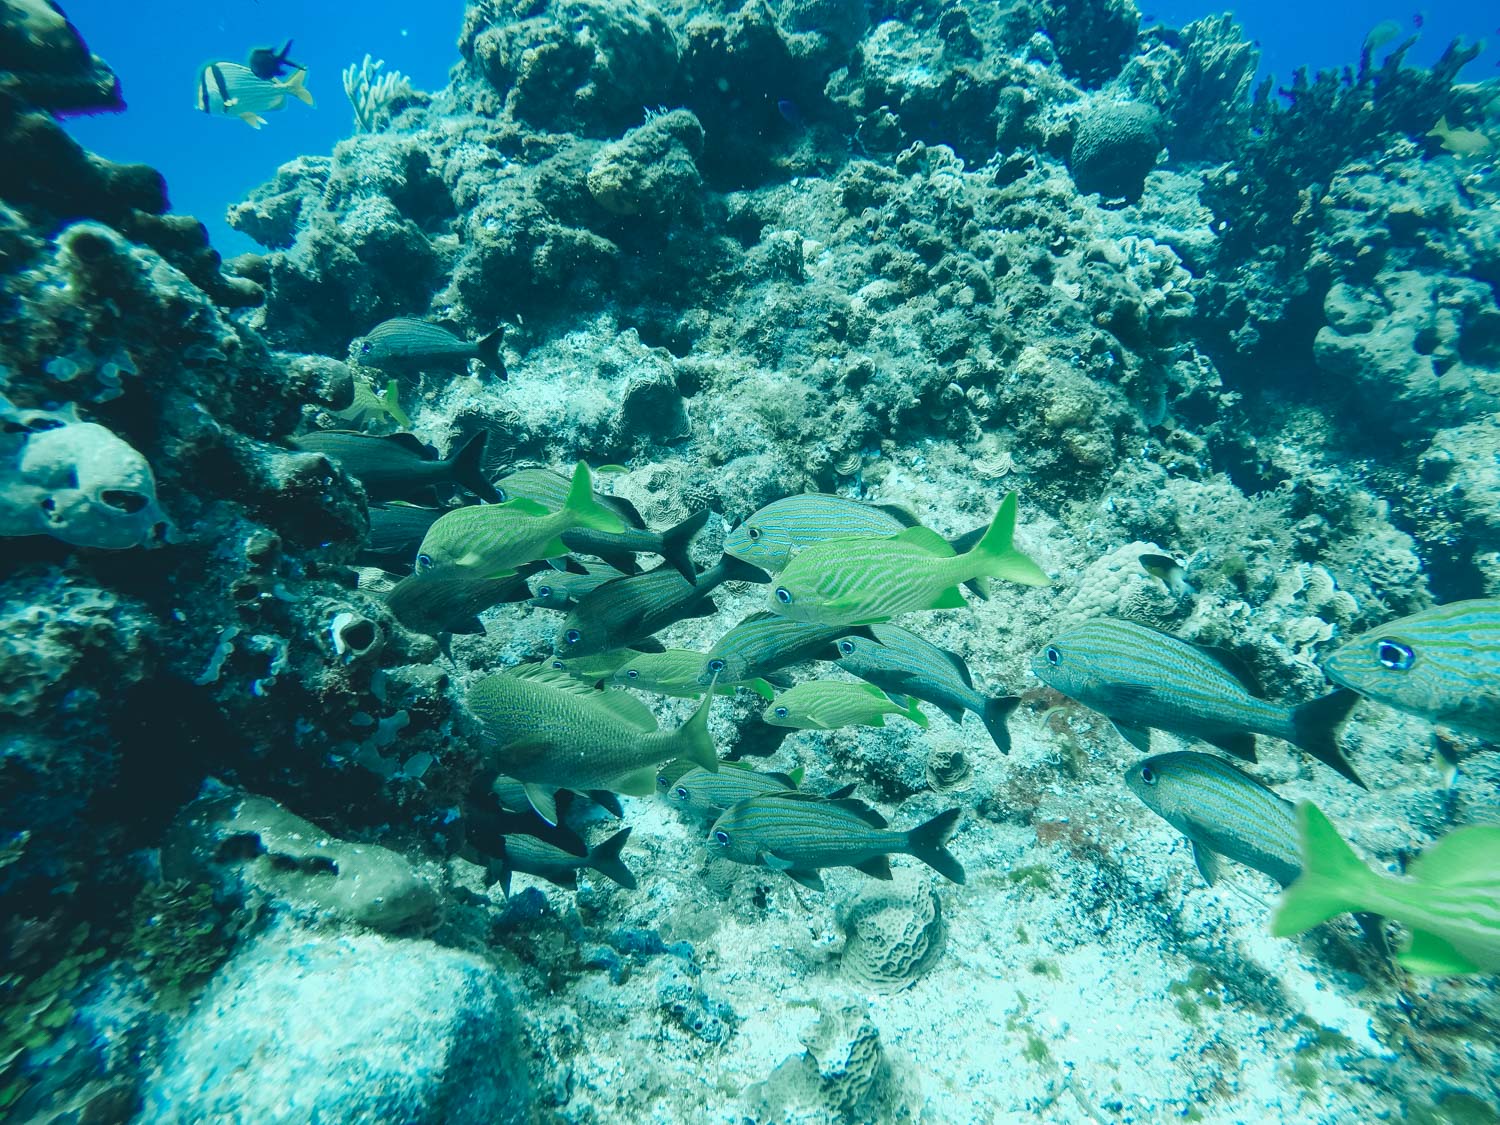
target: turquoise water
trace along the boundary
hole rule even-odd
[[[965,5],[851,0],[551,0],[393,5],[106,5],[0,0],[0,1119],[6,1122],[492,1125],[1114,1122],[1500,1123],[1500,90],[1493,14],[1457,2],[1421,10],[1067,0]],[[304,71],[277,86],[234,70],[251,48],[285,42]],[[265,126],[193,106],[205,63]],[[391,79],[344,94],[343,69],[368,57]]]

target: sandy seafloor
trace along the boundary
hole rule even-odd
[[[1408,978],[1345,916],[1294,941],[1270,938],[1271,881],[1240,867],[1209,889],[1182,839],[1127,791],[1121,773],[1140,757],[1102,718],[1037,683],[1028,661],[1063,626],[1111,614],[1236,652],[1270,697],[1297,703],[1329,690],[1318,663],[1347,639],[1432,604],[1500,594],[1500,90],[1461,46],[1429,70],[1403,65],[1401,39],[1378,42],[1349,72],[1254,94],[1255,50],[1230,18],[1148,29],[1128,0],[990,6],[752,2],[720,7],[472,3],[448,88],[355,93],[362,129],[330,154],[306,154],[229,214],[266,251],[222,263],[149,175],[71,149],[45,111],[100,91],[52,26],[0,94],[0,132],[48,157],[0,179],[0,535],[0,953],[0,1107],[18,1122],[1216,1122],[1500,1122],[1496,978]],[[369,526],[366,490],[292,435],[339,425],[356,382],[383,383],[349,345],[383,318],[439,316],[467,339],[506,323],[504,383],[480,368],[398,379],[414,433],[444,455],[485,431],[488,473],[586,460],[657,529],[711,506],[692,558],[711,567],[727,527],[777,497],[814,489],[904,505],[945,536],[967,532],[1020,492],[1019,544],[1054,580],[901,623],[964,657],[983,691],[1021,695],[1003,757],[974,718],[768,738],[745,694],[713,705],[717,746],[825,792],[849,781],[900,828],[960,806],[961,887],[902,857],[890,886],[839,868],[820,894],[769,871],[708,863],[702,828],[655,799],[625,799],[631,891],[584,870],[577,891],[517,873],[508,900],[461,846],[487,749],[464,692],[484,674],[550,654],[560,617],[506,604],[483,612],[484,634],[434,638],[402,624],[358,561]],[[1454,781],[1427,721],[1363,702],[1340,736],[1368,791],[1267,737],[1250,773],[1288,799],[1312,798],[1371,861],[1393,872],[1453,827],[1494,820],[1500,781],[1494,748],[1460,735]],[[889,988],[858,974],[848,932],[857,898],[887,889],[906,896],[877,946]],[[718,590],[716,614],[672,625],[659,639],[700,651],[767,599],[764,586]],[[1145,553],[1180,558],[1188,586],[1173,589],[1139,565]],[[928,762],[957,751],[971,770],[934,790]],[[597,811],[572,823],[594,844],[621,826]],[[669,726],[691,703],[645,697]],[[65,437],[49,468],[26,458]]]

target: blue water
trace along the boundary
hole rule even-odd
[[[419,5],[392,0],[314,4],[292,0],[256,0],[220,5],[164,0],[142,5],[109,0],[72,0],[64,5],[91,45],[119,74],[129,107],[125,114],[73,120],[69,129],[87,147],[114,160],[147,162],[166,174],[175,210],[194,214],[208,225],[215,246],[227,256],[258,247],[224,223],[225,209],[272,176],[279,165],[302,154],[323,154],[351,131],[351,117],[339,74],[367,53],[406,74],[419,89],[440,89],[457,57],[455,46],[464,7],[462,0],[427,0]],[[1261,45],[1264,73],[1287,77],[1296,66],[1331,67],[1354,63],[1366,31],[1386,19],[1413,29],[1420,13],[1422,39],[1408,58],[1415,63],[1429,63],[1455,35],[1473,40],[1498,34],[1500,12],[1460,0],[1410,10],[1356,0],[1337,0],[1311,5],[1293,0],[1266,0],[1238,12],[1240,22]],[[209,117],[193,109],[197,75],[203,63],[218,60],[242,61],[250,46],[279,44],[287,38],[295,39],[294,59],[310,68],[308,83],[319,103],[314,109],[292,102],[258,133],[234,118]],[[1139,10],[1154,23],[1178,26],[1225,9],[1225,4],[1199,0],[1144,0]],[[1494,62],[1486,56],[1470,70],[1471,81]]]
[[[147,162],[165,174],[175,210],[195,215],[208,225],[215,247],[227,256],[259,247],[224,222],[225,209],[274,175],[278,166],[303,154],[325,154],[352,131],[352,114],[342,88],[341,71],[367,54],[406,74],[419,89],[441,89],[457,57],[456,44],[464,10],[463,0],[425,0],[420,4],[390,0],[363,0],[359,3],[310,3],[305,0],[248,0],[227,4],[164,0],[128,5],[115,0],[69,0],[63,6],[94,52],[107,60],[120,78],[128,109],[122,114],[72,119],[68,128],[87,148],[114,160]],[[258,132],[235,118],[209,116],[195,110],[196,81],[201,65],[218,59],[242,62],[251,46],[279,45],[290,37],[295,42],[291,58],[309,68],[308,85],[318,103],[313,109],[292,100]]]

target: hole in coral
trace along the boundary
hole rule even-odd
[[[143,510],[149,503],[148,498],[139,492],[128,490],[109,489],[101,492],[100,499],[102,503],[128,514],[135,514]]]
[[[341,638],[351,651],[362,652],[370,648],[375,642],[377,634],[374,624],[366,620],[358,620],[345,626],[340,633]]]
[[[246,832],[227,837],[221,842],[215,853],[215,862],[227,862],[254,859],[266,851],[259,833]]]

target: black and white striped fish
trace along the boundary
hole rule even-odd
[[[1256,733],[1283,739],[1331,767],[1353,783],[1365,787],[1337,744],[1336,733],[1358,696],[1344,689],[1295,707],[1272,703],[1253,695],[1225,654],[1200,647],[1148,627],[1116,619],[1102,618],[1066,630],[1034,656],[1031,668],[1044,683],[1107,716],[1125,740],[1149,754],[1151,728],[1200,739],[1254,762]]]

